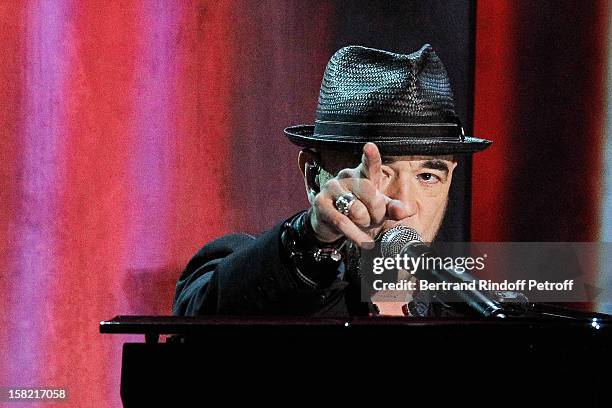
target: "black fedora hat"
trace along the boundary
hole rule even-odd
[[[329,61],[322,81],[314,125],[301,125],[288,127],[284,131],[291,142],[303,147],[318,148],[359,153],[366,142],[375,142],[383,155],[411,155],[420,154],[433,155],[477,152],[489,146],[491,141],[464,135],[463,129],[454,109],[453,97],[446,69],[430,45],[426,44],[419,50],[411,54],[400,54],[358,46],[348,46],[337,51]]]

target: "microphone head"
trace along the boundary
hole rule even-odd
[[[402,225],[398,225],[391,228],[383,234],[381,241],[381,249],[383,257],[394,257],[400,254],[405,247],[411,242],[415,242],[422,243],[422,239],[416,230]]]

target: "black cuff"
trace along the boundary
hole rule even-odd
[[[298,234],[298,239],[303,248],[332,248],[339,249],[346,240],[344,236],[333,242],[324,242],[317,239],[316,234],[312,227],[310,220],[310,214],[312,210],[311,208],[295,217],[292,223]]]
[[[324,288],[330,285],[337,277],[338,269],[342,260],[340,249],[346,238],[330,243],[325,243],[317,240],[310,224],[309,211],[300,213],[286,221],[282,227],[281,238],[282,245],[287,258],[292,266],[298,281],[312,289]]]

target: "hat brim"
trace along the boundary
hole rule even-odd
[[[451,154],[474,153],[485,149],[493,143],[489,140],[466,136],[461,139],[407,137],[403,139],[394,138],[374,138],[352,137],[333,135],[320,135],[314,133],[314,125],[300,125],[284,128],[285,134],[291,142],[301,147],[316,148],[355,153],[361,153],[364,143],[371,142],[376,144],[381,154],[389,156],[410,155],[438,155]]]

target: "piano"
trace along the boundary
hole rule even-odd
[[[100,332],[104,334],[141,334],[144,341],[123,343],[120,395],[125,407],[161,404],[162,400],[173,406],[192,406],[185,401],[210,400],[210,393],[230,387],[229,397],[241,397],[256,393],[294,390],[298,399],[313,395],[306,390],[337,389],[367,391],[369,383],[402,386],[412,382],[448,379],[489,381],[506,379],[553,378],[580,373],[587,376],[597,364],[607,365],[612,354],[612,317],[604,314],[566,309],[550,305],[533,305],[533,312],[525,316],[504,318],[450,318],[440,319],[418,318],[366,317],[346,319],[247,317],[118,316],[100,323]],[[561,365],[571,372],[552,370]]]

